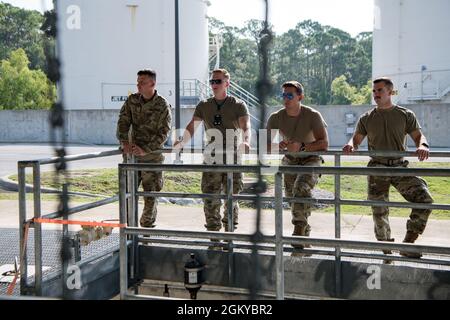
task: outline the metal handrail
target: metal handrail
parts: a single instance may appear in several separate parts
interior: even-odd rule
[[[277,176],[283,173],[316,172],[315,173],[333,174],[337,177],[344,174],[349,175],[385,175],[394,176],[399,175],[450,176],[450,169],[406,168],[374,168],[336,167],[300,167],[278,166]],[[34,218],[41,218],[40,185],[40,165],[59,163],[60,158],[52,157],[43,159],[18,162],[20,239],[22,245],[24,238],[23,226],[33,219],[26,219],[26,206],[25,169],[29,167],[33,168]],[[276,201],[277,210],[282,210],[282,200],[291,202],[334,204],[337,209],[342,205],[382,206],[418,208],[425,208],[449,210],[450,205],[442,204],[423,204],[404,202],[362,201],[341,199],[337,197],[333,199],[321,199],[282,197],[280,190],[276,191],[275,197],[262,197],[262,201]],[[222,165],[180,165],[130,164],[119,164],[119,171],[151,170],[186,171],[192,171],[249,172],[257,173],[258,166]],[[204,198],[209,197],[222,199],[253,200],[254,196],[250,195],[216,195],[202,194],[194,195],[175,193],[132,192],[90,203],[69,209],[69,215],[114,202],[119,198],[119,202],[141,196],[162,196]],[[279,153],[282,155],[298,155],[307,156],[312,155],[333,156],[340,165],[340,156],[405,157],[416,157],[415,152],[380,151],[358,151],[348,155],[340,150],[331,150],[324,152]],[[40,224],[34,224],[35,232],[34,240],[35,244],[35,261],[36,269],[34,285],[35,293],[40,294],[42,287],[42,232]],[[276,220],[276,236],[268,239],[276,243],[276,254],[278,255],[283,252],[282,245],[286,243],[308,243],[314,239],[310,238],[302,239],[279,236],[280,221]],[[68,156],[63,159],[67,162],[98,158],[122,154],[120,148],[107,151]],[[340,245],[344,247],[350,243],[335,241],[341,236],[338,231],[335,238],[329,244],[335,248],[335,257],[355,255],[354,254],[339,253]],[[24,255],[24,263],[21,267],[21,293],[27,289],[27,263],[26,253],[20,253]],[[369,245],[375,245],[377,249],[394,249],[403,248],[398,244],[384,244],[377,242]],[[407,245],[409,251],[434,249],[436,248],[413,245]],[[450,157],[450,152],[431,152],[429,157]],[[57,218],[62,217],[58,211],[41,217],[48,218]],[[180,152],[171,148],[166,148],[154,152],[163,153]],[[201,153],[204,149],[191,149],[195,153]],[[278,257],[277,270],[280,270],[281,263]],[[404,261],[417,261],[405,258]],[[424,264],[432,260],[423,260]],[[340,214],[336,214],[337,222]],[[152,229],[150,233],[156,231]],[[395,258],[400,260],[400,256]]]
[[[279,173],[313,173],[331,175],[331,174],[350,175],[362,175],[385,176],[414,176],[419,174],[422,176],[432,176],[445,177],[450,176],[450,169],[434,168],[402,168],[368,167],[333,167],[311,166],[276,166]],[[127,170],[132,169],[136,171],[174,171],[183,172],[187,171],[198,172],[208,171],[209,172],[228,172],[237,173],[241,172],[254,173],[258,172],[258,166],[250,165],[213,165],[193,164],[189,165],[155,164],[139,163],[137,164],[119,164],[119,167]],[[271,166],[262,166],[263,169],[273,168]]]
[[[450,246],[436,246],[402,243],[397,243],[378,241],[377,242],[369,241],[317,238],[298,236],[282,236],[283,244],[296,244],[303,245],[307,244],[319,247],[334,247],[338,246],[343,248],[352,249],[381,250],[397,250],[421,253],[425,252],[439,254],[450,255]],[[163,236],[183,238],[197,238],[204,239],[219,238],[224,240],[250,242],[252,241],[252,235],[243,233],[200,231],[173,230],[165,229],[139,228],[137,227],[123,227],[125,234],[140,236]],[[264,235],[261,239],[260,243],[275,243],[275,236]],[[153,243],[158,239],[152,239]]]
[[[269,155],[277,155],[310,156],[314,155],[317,156],[351,156],[349,157],[358,156],[381,157],[394,157],[398,158],[405,157],[417,157],[417,154],[413,151],[406,151],[402,152],[398,151],[357,151],[350,153],[346,153],[339,149],[329,149],[328,151],[306,152],[289,152],[279,151],[278,153],[268,154]],[[78,155],[65,156],[64,159],[67,162],[90,159],[112,156],[123,154],[119,148],[100,152],[80,154]],[[60,161],[60,157],[52,157],[33,160],[18,161],[19,167],[32,167],[35,163],[39,163],[41,165],[54,164]],[[431,151],[429,155],[430,158],[437,157],[450,157],[450,152],[444,151]],[[164,148],[153,152],[154,154],[180,152],[176,149],[168,147],[170,148]],[[190,148],[187,145],[181,152],[184,150],[189,150],[193,153],[201,153],[205,150],[202,148]],[[248,154],[257,154],[256,149],[251,149]],[[221,152],[218,151],[215,153],[219,154]]]
[[[22,250],[25,239],[25,225],[36,218],[42,218],[41,209],[41,178],[40,169],[41,165],[53,164],[62,161],[57,157],[48,158],[28,161],[18,161],[18,168],[19,202],[19,224],[20,254],[23,258],[23,262],[20,266],[20,292],[26,294],[29,289],[28,284],[28,266],[27,251]],[[35,281],[33,290],[35,295],[40,295],[42,291],[43,264],[42,263],[42,226],[38,222],[30,225],[34,230]],[[33,168],[33,210],[34,212],[33,219],[27,219],[26,192],[26,182],[25,171],[27,167]],[[64,160],[68,162],[73,161],[99,158],[121,154],[120,149],[115,149],[106,151],[69,156],[65,156]],[[117,201],[118,196],[93,202],[69,209],[69,214],[73,214],[79,212],[98,207]],[[52,217],[56,218],[62,216],[60,212],[56,212],[45,216],[47,218]]]
[[[238,95],[241,97],[245,97],[250,101],[252,102],[252,105],[257,106],[259,106],[260,102],[258,98],[254,95],[242,87],[237,84],[236,82],[232,81],[230,81],[230,88],[239,93]]]
[[[441,209],[450,210],[450,205],[428,204],[374,201],[340,200],[340,175],[373,175],[392,176],[419,175],[428,176],[450,176],[450,169],[431,169],[387,168],[331,167],[311,167],[277,166],[275,177],[275,197],[262,197],[262,201],[270,201],[275,200],[275,236],[262,235],[259,243],[267,242],[275,244],[276,286],[277,298],[284,299],[284,279],[283,244],[309,244],[334,248],[336,283],[337,293],[342,283],[341,274],[341,257],[362,257],[380,259],[386,258],[385,256],[373,254],[341,252],[341,248],[381,250],[402,250],[412,252],[424,252],[450,255],[450,247],[438,246],[428,246],[413,244],[402,244],[387,242],[353,241],[340,239],[340,205],[344,204],[374,206],[386,206]],[[324,239],[304,237],[283,237],[282,222],[283,200],[304,203],[327,203],[335,205],[335,239]],[[315,173],[334,174],[337,178],[335,186],[336,195],[335,199],[283,198],[281,177],[282,173]],[[252,242],[252,235],[234,233],[182,231],[178,230],[160,230],[139,228],[132,225],[121,230],[121,298],[131,298],[127,293],[127,266],[128,262],[125,243],[128,235],[136,237],[140,235],[155,236],[161,235],[182,238],[217,238],[229,240]],[[125,173],[129,171],[158,171],[227,172],[229,178],[235,172],[255,172],[259,171],[259,166],[225,165],[187,165],[133,164],[119,164],[119,172],[120,190],[123,190]],[[251,195],[234,195],[228,192],[224,195],[171,193],[157,192],[135,192],[133,196],[178,196],[183,197],[224,199],[228,201],[237,200],[254,200],[255,196]],[[349,155],[379,156],[400,158],[417,156],[414,152],[370,151],[360,151]],[[445,261],[433,259],[418,259],[390,256],[390,260],[406,261],[448,265],[450,261]],[[335,163],[340,166],[340,157],[348,155],[341,151],[335,150],[326,152],[319,152],[299,153],[305,155],[331,155],[335,157]],[[126,223],[125,204],[126,200],[132,194],[120,192],[120,211],[121,223]],[[448,152],[430,154],[430,156],[450,156]],[[230,255],[234,245],[230,242]],[[151,241],[158,243],[158,238]],[[318,250],[303,250],[309,252]]]

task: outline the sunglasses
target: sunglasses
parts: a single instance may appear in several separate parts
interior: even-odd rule
[[[283,93],[279,96],[283,99],[285,99],[292,100],[294,98],[294,94],[292,93]]]
[[[210,79],[209,82],[211,85],[216,84],[220,84],[224,81],[221,79]]]

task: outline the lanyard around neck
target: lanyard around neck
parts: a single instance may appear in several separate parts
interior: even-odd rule
[[[228,97],[227,95],[223,102],[219,104],[215,98],[213,98],[219,112],[221,109],[221,108],[226,102],[228,98]]]

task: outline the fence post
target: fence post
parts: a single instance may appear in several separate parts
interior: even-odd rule
[[[275,217],[276,255],[276,296],[277,300],[284,300],[284,275],[283,234],[283,210],[282,177],[281,173],[277,172],[275,176]]]
[[[35,266],[35,296],[42,296],[42,225],[39,223],[34,223],[34,234]],[[33,191],[34,213],[34,218],[41,218],[41,184],[40,167],[40,163],[37,161],[33,163]]]
[[[123,227],[120,230],[120,297],[123,301],[126,297],[128,289],[128,253],[127,240],[127,236]],[[127,219],[126,188],[126,170],[119,165],[118,178],[119,176],[119,200],[120,224],[127,224]]]
[[[341,218],[340,220],[341,206],[340,202],[341,200],[341,196],[340,192],[341,188],[341,183],[340,174],[335,174],[335,238],[338,239],[341,237]],[[335,277],[336,295],[338,298],[341,294],[342,284],[342,277],[341,279],[342,274],[341,267],[342,269],[341,258],[341,249],[337,246],[335,249]],[[335,154],[335,167],[341,167],[341,159],[339,154]]]

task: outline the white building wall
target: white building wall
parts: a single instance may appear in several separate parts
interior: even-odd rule
[[[450,12],[450,0],[431,0],[427,1],[415,0],[375,0],[375,15],[373,45],[373,77],[388,76],[393,79],[399,94],[395,99],[400,103],[416,103],[422,100],[441,102],[446,102],[450,101],[450,44],[450,20],[448,16]]]
[[[174,2],[165,0],[60,0],[58,4],[61,60],[64,85],[64,102],[67,109],[113,109],[122,107],[124,97],[136,90],[136,71],[145,68],[156,69],[158,90],[174,104],[175,55]],[[182,0],[180,4],[180,73],[182,79],[197,79],[206,82],[208,69],[208,36],[206,11],[207,5],[204,0]]]

